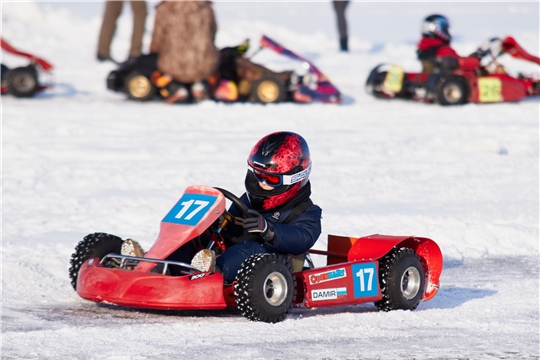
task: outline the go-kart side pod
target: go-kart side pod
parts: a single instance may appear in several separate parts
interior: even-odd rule
[[[138,271],[129,271],[103,267],[99,262],[99,258],[93,258],[86,261],[81,267],[77,283],[77,294],[84,299],[95,302],[134,307],[168,310],[211,309],[222,309],[227,307],[223,293],[223,277],[218,272],[210,275],[203,274],[180,276],[169,276],[158,274],[143,273]]]
[[[369,236],[358,238],[346,237],[331,235],[328,236],[328,265],[337,264],[347,261],[351,262],[379,260],[386,255],[393,249],[402,247],[412,249],[421,258],[427,279],[426,280],[423,301],[431,300],[437,293],[439,286],[439,280],[443,266],[443,258],[439,246],[432,240],[428,238],[411,236],[395,236],[374,234]],[[310,252],[317,253],[317,251],[311,250]]]

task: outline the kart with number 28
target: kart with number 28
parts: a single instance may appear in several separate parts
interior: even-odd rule
[[[162,220],[158,237],[152,247],[140,256],[122,255],[122,246],[127,240],[105,233],[94,233],[86,236],[76,247],[71,259],[69,273],[72,286],[80,297],[93,302],[140,308],[171,310],[215,309],[236,308],[249,320],[275,323],[283,320],[292,308],[314,308],[374,302],[379,310],[386,311],[398,309],[413,310],[423,301],[431,300],[438,291],[443,262],[441,251],[434,241],[425,237],[376,235],[357,238],[328,235],[328,251],[311,249],[309,253],[298,256],[274,254],[257,254],[245,260],[233,284],[225,284],[222,275],[217,272],[205,272],[187,263],[170,260],[169,256],[182,246],[190,245],[212,249],[218,255],[232,244],[221,235],[227,226],[242,223],[242,218],[232,216],[226,209],[226,199],[232,202],[247,216],[248,209],[242,201],[227,190],[198,185],[188,187],[178,201]],[[310,254],[326,256],[326,266],[314,267]]]

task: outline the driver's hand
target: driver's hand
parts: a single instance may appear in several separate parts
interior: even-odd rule
[[[267,222],[262,215],[255,210],[249,209],[248,211],[249,217],[244,218],[244,222],[243,225],[244,229],[253,234],[258,234],[267,242],[272,242],[274,239],[274,233],[272,224]]]

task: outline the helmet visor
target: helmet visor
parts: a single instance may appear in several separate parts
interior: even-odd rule
[[[255,179],[260,182],[264,182],[268,185],[272,187],[278,187],[284,185],[291,185],[301,181],[309,177],[311,169],[311,165],[306,169],[302,171],[292,175],[286,175],[266,172],[256,169],[255,169],[248,165],[248,170],[253,172]]]

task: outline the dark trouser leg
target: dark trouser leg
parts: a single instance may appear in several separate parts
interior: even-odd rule
[[[133,12],[133,29],[131,45],[130,51],[129,55],[137,57],[141,55],[142,44],[143,42],[143,37],[145,29],[145,24],[147,13],[146,1],[131,1],[131,4]]]
[[[111,44],[116,28],[116,22],[121,13],[122,9],[123,1],[107,1],[106,4],[105,11],[101,28],[98,43],[98,54],[106,58],[110,57],[110,48]]]
[[[269,253],[270,251],[258,242],[248,241],[236,244],[228,249],[220,256],[216,260],[216,265],[221,269],[225,282],[230,284],[235,280],[238,270],[240,270],[243,261],[249,257],[249,256],[261,253]]]
[[[347,25],[345,15],[345,11],[348,5],[349,1],[332,1],[336,12],[337,18],[338,29],[340,38],[340,47],[342,51],[348,51],[348,38]]]

